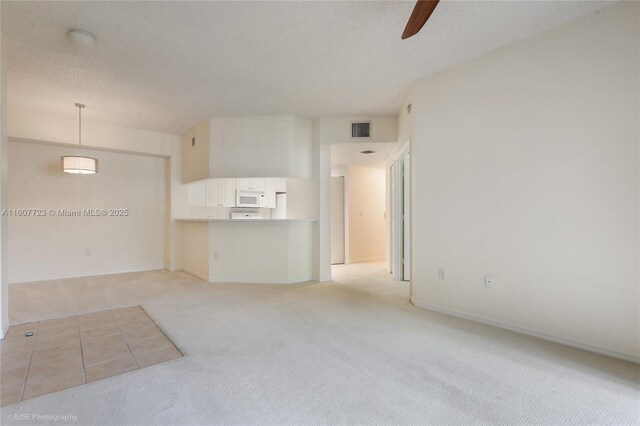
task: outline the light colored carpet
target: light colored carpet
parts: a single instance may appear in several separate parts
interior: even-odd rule
[[[392,281],[378,263],[335,267],[333,283],[293,285],[208,284],[183,273],[147,272],[14,285],[10,287],[11,320],[17,323],[140,304],[185,354],[184,358],[2,408],[2,424],[286,424],[640,424],[640,368],[636,365],[416,308],[408,302],[408,285]],[[76,421],[15,420],[20,414],[73,415]]]

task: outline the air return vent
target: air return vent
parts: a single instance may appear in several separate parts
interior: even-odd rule
[[[351,127],[352,138],[371,138],[371,122],[351,122],[352,129]]]

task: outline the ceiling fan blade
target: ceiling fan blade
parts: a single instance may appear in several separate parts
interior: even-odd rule
[[[418,0],[408,21],[401,38],[404,40],[418,33],[425,24],[435,9],[440,0]]]

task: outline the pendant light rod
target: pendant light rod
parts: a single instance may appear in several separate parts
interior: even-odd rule
[[[82,133],[81,120],[81,113],[83,108],[85,108],[85,105],[80,103],[75,103],[75,105],[78,109],[79,113],[79,144],[78,149],[80,153],[81,151],[81,137]]]

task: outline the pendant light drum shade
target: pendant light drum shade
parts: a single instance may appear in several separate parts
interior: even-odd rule
[[[62,156],[61,159],[62,164],[62,168],[65,173],[80,174],[94,174],[98,172],[98,161],[96,158],[80,156]]]
[[[74,105],[78,108],[79,120],[79,132],[78,151],[78,155],[74,156],[62,156],[61,159],[62,170],[66,173],[86,175],[84,174],[96,174],[98,171],[98,160],[95,158],[83,156],[81,154],[81,138],[82,134],[81,115],[82,109],[86,106],[83,104],[77,103]]]

